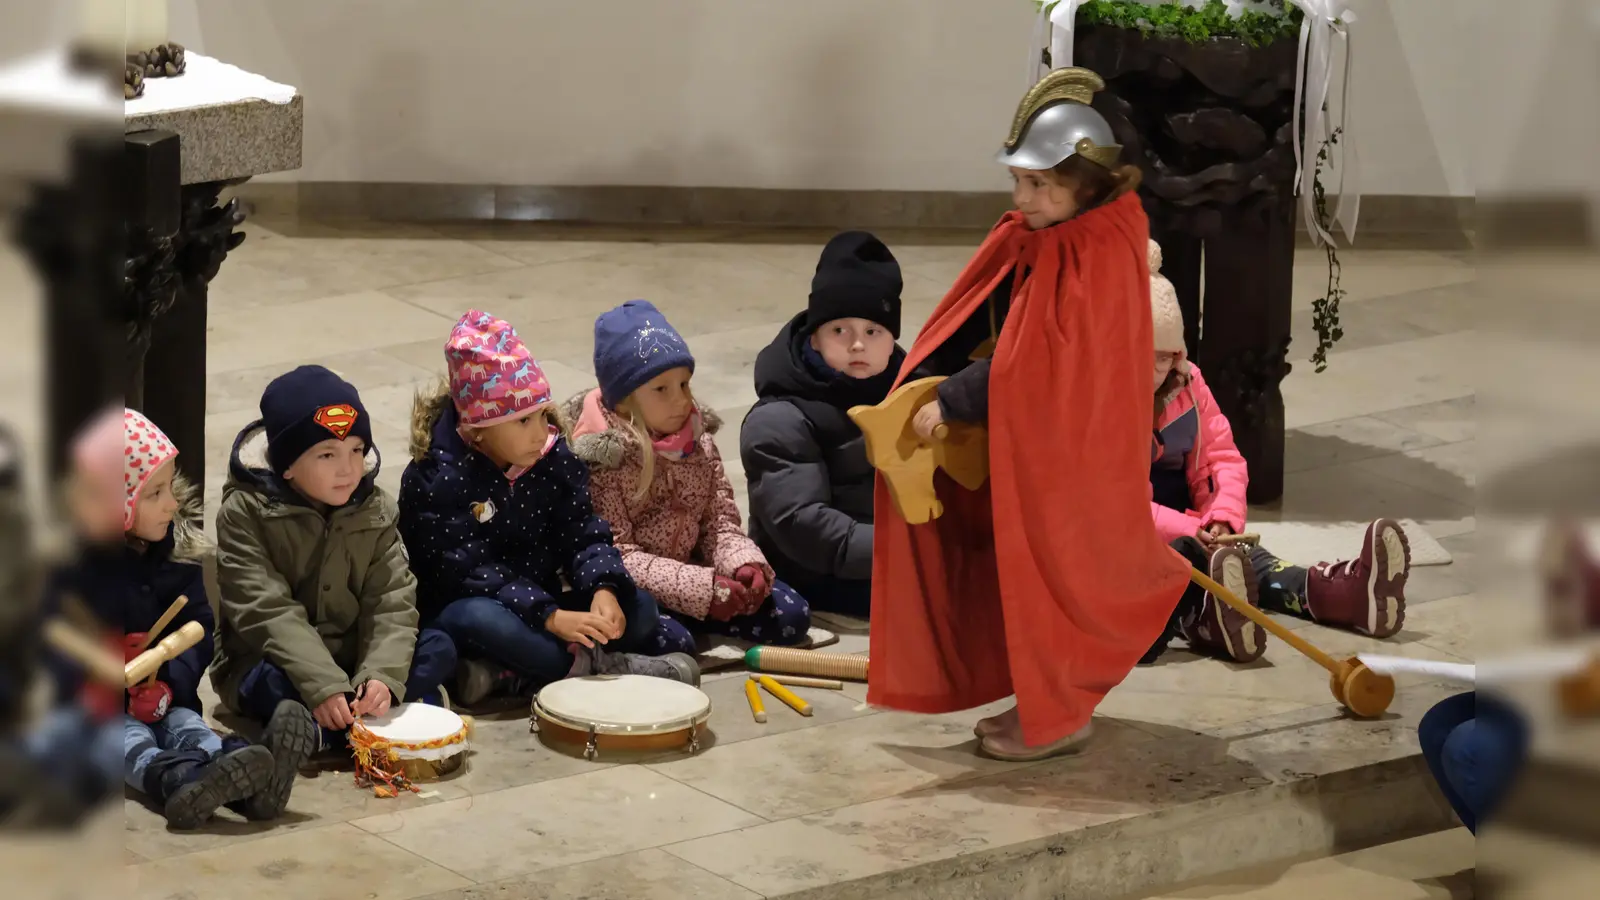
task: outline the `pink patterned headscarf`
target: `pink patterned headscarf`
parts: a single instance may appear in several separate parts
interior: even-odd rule
[[[455,324],[445,348],[452,399],[462,426],[485,427],[527,417],[552,402],[551,388],[536,360],[508,322],[478,310],[470,310]]]

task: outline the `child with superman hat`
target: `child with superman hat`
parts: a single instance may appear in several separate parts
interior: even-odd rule
[[[321,366],[302,366],[271,381],[260,400],[261,416],[236,437],[217,521],[220,640],[211,679],[224,704],[248,718],[265,722],[285,700],[307,707],[319,728],[298,736],[303,757],[320,747],[344,747],[346,731],[358,717],[383,715],[392,705],[407,701],[443,704],[441,685],[455,673],[456,647],[444,632],[419,629],[415,582],[397,528],[398,511],[392,497],[375,483],[381,459],[372,441],[372,423],[355,387]],[[296,769],[285,765],[276,777],[292,780]]]

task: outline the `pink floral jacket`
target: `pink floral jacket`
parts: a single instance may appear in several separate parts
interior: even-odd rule
[[[590,464],[590,488],[595,511],[611,525],[615,545],[638,588],[652,593],[663,607],[684,615],[705,619],[715,596],[715,576],[732,577],[735,571],[747,565],[761,566],[769,583],[776,577],[761,551],[745,533],[733,492],[713,437],[721,422],[712,412],[702,411],[705,427],[695,451],[680,461],[657,457],[651,489],[643,500],[633,501],[642,469],[642,450],[627,423],[600,404],[598,389],[569,399],[564,410],[573,427],[571,446],[578,457]]]

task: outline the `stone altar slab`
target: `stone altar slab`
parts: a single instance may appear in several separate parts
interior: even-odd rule
[[[125,101],[125,133],[157,129],[178,134],[182,144],[181,180],[184,185],[234,180],[268,173],[294,170],[302,166],[303,98],[294,87],[281,84],[210,57],[188,52],[186,73],[175,78],[148,78],[142,97]]]

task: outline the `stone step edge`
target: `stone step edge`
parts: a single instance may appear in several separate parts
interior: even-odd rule
[[[1109,822],[1042,839],[988,849],[837,884],[772,895],[787,900],[1032,900],[1098,900],[1147,893],[1202,878],[1311,855],[1343,853],[1459,826],[1418,753],[1411,756],[1229,794]]]

